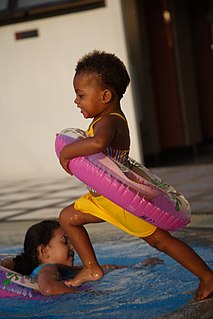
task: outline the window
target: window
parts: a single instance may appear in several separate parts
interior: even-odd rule
[[[37,19],[48,17],[75,12],[79,11],[92,9],[105,6],[105,1],[103,0],[50,0],[0,0],[0,26],[15,23]]]

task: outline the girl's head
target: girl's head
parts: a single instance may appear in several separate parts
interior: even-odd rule
[[[60,263],[67,264],[67,266],[72,266],[73,260],[73,256],[70,252],[70,248],[66,237],[58,222],[53,220],[45,220],[34,225],[29,228],[25,236],[23,253],[14,258],[15,266],[14,270],[23,274],[30,275],[35,267],[43,263]],[[69,262],[66,261],[69,260]]]
[[[109,89],[121,99],[123,96],[130,81],[129,75],[123,62],[117,57],[113,54],[102,51],[94,50],[94,51],[82,57],[77,64],[75,71],[76,71],[76,75],[82,74],[93,75],[95,76],[98,82],[101,87]]]

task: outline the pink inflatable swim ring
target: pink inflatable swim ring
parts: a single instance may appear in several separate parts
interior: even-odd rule
[[[72,174],[88,186],[118,205],[138,217],[162,229],[171,231],[181,229],[190,223],[190,205],[183,195],[175,190],[172,186],[162,181],[162,179],[152,173],[145,167],[130,158],[129,161],[129,168],[106,156],[102,152],[94,155],[74,158],[69,162],[68,166]],[[87,138],[83,130],[70,128],[63,131],[56,135],[55,148],[58,158],[61,151],[65,146],[75,142],[80,138]]]

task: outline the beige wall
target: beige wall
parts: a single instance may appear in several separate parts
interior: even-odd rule
[[[0,178],[18,178],[61,175],[65,174],[59,166],[54,150],[54,141],[55,133],[67,127],[77,127],[85,129],[90,122],[85,120],[73,103],[74,95],[72,80],[76,63],[81,56],[94,49],[100,49],[117,54],[125,63],[128,68],[128,61],[120,3],[120,0],[107,0],[107,7],[52,18],[0,27],[0,133],[1,139]],[[132,141],[131,150],[131,156],[137,160],[141,160],[140,156],[139,143],[135,118],[135,114],[131,85],[122,101],[123,109],[127,116],[130,124]],[[31,30],[38,29],[40,37],[17,41],[14,36],[14,32]]]

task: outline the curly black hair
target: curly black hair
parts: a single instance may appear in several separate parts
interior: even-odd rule
[[[38,254],[37,250],[38,246],[42,245],[46,246],[52,238],[56,229],[60,228],[59,222],[52,220],[45,220],[30,227],[27,231],[25,236],[24,245],[24,249],[22,253],[14,258],[13,259],[15,265],[14,268],[15,271],[24,275],[30,275],[35,268],[39,265]]]
[[[80,73],[94,73],[98,76],[101,85],[105,86],[114,91],[119,97],[121,99],[126,91],[126,89],[130,82],[130,78],[126,68],[124,64],[116,55],[111,53],[107,53],[103,51],[94,50],[84,56],[79,60],[75,69],[76,75]]]

